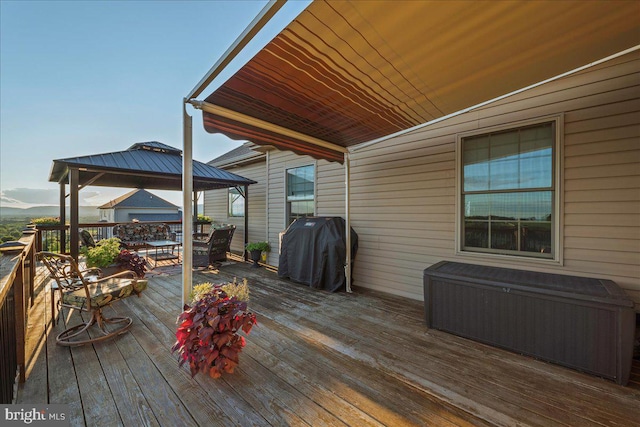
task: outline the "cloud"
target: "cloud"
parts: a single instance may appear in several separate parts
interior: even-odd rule
[[[3,196],[24,204],[45,205],[55,205],[59,204],[59,192],[52,189],[41,189],[17,188],[3,191]]]
[[[16,189],[4,190],[0,194],[0,202],[3,206],[10,207],[17,207],[24,208],[36,206],[59,205],[59,190],[53,189],[42,189],[20,188],[14,188]],[[95,205],[95,201],[89,200],[100,195],[100,192],[94,191],[79,191],[80,205]]]
[[[19,207],[16,205],[20,205],[24,204],[21,201],[7,197],[3,194],[5,193],[0,193],[0,204],[4,206],[13,207]]]

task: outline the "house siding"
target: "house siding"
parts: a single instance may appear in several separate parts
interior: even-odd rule
[[[353,152],[351,159],[351,204],[352,226],[360,236],[360,247],[354,267],[355,285],[418,299],[423,299],[422,275],[425,268],[441,260],[450,260],[583,276],[591,276],[614,280],[640,305],[640,55],[636,52],[601,65],[399,137]],[[562,264],[501,257],[456,255],[455,240],[456,196],[456,140],[459,133],[512,123],[517,126],[519,121],[555,115],[563,115],[561,201],[561,236]]]
[[[314,159],[308,156],[300,156],[290,152],[270,151],[268,156],[269,200],[268,212],[269,220],[269,240],[272,250],[268,255],[267,262],[272,265],[278,266],[280,242],[280,233],[286,229],[286,217],[285,176],[287,169],[309,165],[315,165],[315,177],[316,181],[315,194],[315,211],[317,216],[339,216],[344,217],[345,208],[344,183],[344,169],[341,164]]]
[[[631,296],[640,309],[640,52],[635,52],[600,65],[384,142],[356,150],[351,154],[350,207],[352,226],[359,236],[359,247],[354,266],[354,285],[421,300],[423,296],[423,270],[433,264],[446,260],[615,280]],[[561,116],[560,157],[559,262],[518,257],[456,253],[456,147],[458,134],[506,125],[517,127],[522,121]],[[250,198],[258,197],[259,202],[250,201],[250,230],[267,235],[272,248],[267,263],[278,266],[279,235],[285,228],[285,172],[288,168],[316,164],[316,215],[345,217],[344,166],[287,152],[271,150],[265,163],[241,167],[233,170],[260,183],[250,187]],[[205,198],[205,212],[218,220],[226,217],[226,195],[219,199]]]
[[[164,209],[160,208],[148,208],[138,207],[136,208],[124,208],[112,209],[115,213],[113,218],[113,222],[127,222],[131,221],[131,215],[136,216],[134,215],[154,214],[163,215],[161,214],[176,215],[180,212],[178,208],[168,208]]]
[[[249,221],[249,230],[248,241],[264,241],[266,237],[266,175],[265,160],[254,163],[230,170],[230,171],[258,182],[249,186],[249,201],[248,205]],[[236,225],[236,229],[231,244],[231,252],[244,253],[244,217],[228,217],[228,189],[219,189],[204,192],[204,214],[211,217],[214,222]]]

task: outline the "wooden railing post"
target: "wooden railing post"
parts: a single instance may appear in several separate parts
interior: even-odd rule
[[[35,244],[36,248],[36,252],[38,252],[42,251],[42,230],[38,228],[36,228],[37,232],[36,235],[36,240]]]
[[[24,382],[26,378],[25,371],[25,344],[26,338],[25,334],[27,319],[24,276],[24,251],[20,256],[19,266],[17,266],[16,275],[13,283],[14,289],[15,315],[16,341],[16,355],[19,372],[19,381]]]
[[[32,307],[34,303],[35,282],[36,268],[36,259],[35,254],[36,252],[33,244],[31,244],[28,251],[25,255],[25,267],[28,268],[28,272],[27,281],[29,289],[29,293],[30,307]]]
[[[16,376],[19,382],[24,382],[26,378],[26,336],[28,316],[28,298],[33,302],[35,275],[35,254],[38,242],[38,233],[24,233],[19,241],[26,246],[15,252],[8,252],[0,255],[0,393],[0,404],[11,404],[14,397]]]

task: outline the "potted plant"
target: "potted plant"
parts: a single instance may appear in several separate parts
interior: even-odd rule
[[[210,224],[212,221],[211,217],[207,216],[203,214],[198,214],[195,222],[198,223],[206,224]]]
[[[113,237],[114,238],[104,239],[97,242],[95,247],[91,248],[83,248],[83,252],[86,258],[86,263],[88,267],[96,267],[101,269],[103,276],[108,276],[124,270],[129,270],[134,271],[139,278],[143,278],[146,270],[146,260],[134,252],[131,252],[125,249],[120,249],[121,243],[119,238]]]
[[[254,263],[251,267],[259,268],[259,262],[262,256],[263,252],[265,253],[270,251],[270,246],[268,242],[264,241],[260,242],[254,242],[247,244],[245,249],[250,253],[250,256]]]
[[[59,217],[42,217],[40,218],[35,218],[31,219],[30,224],[31,225],[37,225],[35,226],[42,225],[60,225],[61,222]]]
[[[132,252],[126,249],[122,249],[118,255],[116,259],[116,263],[123,269],[131,270],[136,274],[138,278],[143,278],[145,275],[147,262],[144,258],[139,256],[136,252]]]
[[[95,247],[89,248],[84,247],[83,252],[86,258],[86,263],[88,267],[96,267],[102,269],[106,269],[110,267],[116,267],[116,260],[120,252],[120,239],[113,237],[108,239],[104,239],[97,242]]]
[[[205,233],[204,228],[205,225],[210,225],[212,222],[212,218],[203,214],[198,214],[195,220],[194,221],[194,232],[198,233],[203,234]]]
[[[205,283],[195,286],[191,295],[193,299],[191,305],[185,304],[183,313],[178,317],[178,326],[176,334],[177,341],[172,348],[172,352],[179,351],[179,367],[188,363],[192,377],[199,372],[205,373],[214,378],[220,377],[223,372],[232,373],[239,362],[239,354],[246,343],[245,338],[238,333],[242,330],[247,335],[256,323],[256,315],[247,311],[248,288],[246,278],[242,284],[233,283],[219,284]]]

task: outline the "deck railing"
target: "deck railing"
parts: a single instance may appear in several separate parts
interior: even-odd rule
[[[46,251],[68,253],[70,239],[69,230],[69,225],[37,225],[37,233],[36,251]],[[94,223],[80,223],[78,228],[89,231],[96,242],[113,236],[112,231],[114,226],[126,223],[118,222],[98,222]],[[171,232],[176,232],[176,241],[182,242],[182,221],[160,221],[170,226]],[[158,221],[149,221],[148,223],[158,223]]]
[[[33,303],[33,298],[35,275],[35,234],[26,231],[19,240],[26,245],[22,250],[1,253],[0,258],[0,361],[0,404],[10,404],[14,401],[17,381],[24,382],[25,378],[26,357],[25,336],[29,306]]]

